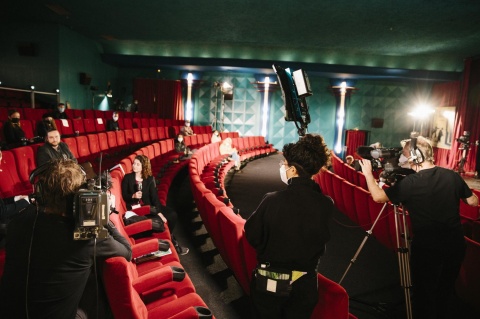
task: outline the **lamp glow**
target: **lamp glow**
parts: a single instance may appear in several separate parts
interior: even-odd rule
[[[265,91],[262,113],[262,127],[261,132],[262,136],[266,137],[267,133],[267,124],[268,120],[269,102],[268,104],[269,96],[269,90],[270,78],[267,76],[265,79],[264,85]]]
[[[186,111],[186,119],[190,121],[192,117],[193,111],[192,98],[191,98],[193,79],[193,75],[192,73],[188,73],[187,78],[187,92]]]

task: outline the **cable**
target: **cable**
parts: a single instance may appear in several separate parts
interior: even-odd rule
[[[31,252],[33,243],[33,239],[36,223],[38,218],[39,210],[38,203],[36,206],[36,215],[33,223],[32,232],[29,248],[28,254],[27,265],[26,281],[25,288],[25,304],[26,318],[29,319],[28,302],[28,292],[29,278],[29,274],[31,258]]]
[[[96,318],[98,319],[99,317],[99,294],[98,279],[97,275],[96,258],[96,251],[97,237],[95,237],[94,240],[93,260],[94,274],[95,278],[96,296],[96,302],[97,300],[96,307]]]

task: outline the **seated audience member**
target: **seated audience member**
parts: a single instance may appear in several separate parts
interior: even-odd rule
[[[59,131],[54,129],[55,130],[48,131],[47,134],[45,144],[39,147],[37,151],[37,168],[44,164],[54,159],[61,159],[65,160],[70,159],[77,163],[77,160],[72,153],[66,143],[62,142]]]
[[[192,154],[192,150],[187,146],[185,145],[184,141],[184,137],[182,134],[178,134],[176,139],[175,142],[175,149],[177,153],[181,153],[185,156],[191,155]]]
[[[54,119],[68,119],[68,117],[66,113],[65,112],[65,104],[63,103],[59,103],[56,110],[53,111],[52,115]]]
[[[119,117],[119,113],[118,112],[114,112],[112,116],[112,119],[109,119],[107,122],[107,131],[119,131],[120,129],[118,121]]]
[[[350,166],[353,167],[354,165],[354,157],[351,155],[347,155],[345,159],[345,163]]]
[[[188,254],[189,248],[180,247],[173,234],[174,229],[178,218],[176,212],[172,209],[161,204],[158,196],[155,179],[152,175],[151,164],[149,158],[144,155],[137,155],[134,160],[132,166],[132,172],[125,175],[122,181],[122,196],[126,204],[128,210],[133,210],[139,206],[150,205],[150,214],[146,216],[156,223],[160,222],[167,223],[172,235],[172,241],[177,251],[181,255]],[[131,224],[129,216],[135,216],[133,222],[140,220],[133,214],[127,212],[125,224]],[[157,219],[160,217],[161,221]],[[158,231],[162,231],[160,228]]]
[[[33,142],[33,139],[27,140],[25,136],[25,133],[21,127],[20,120],[20,113],[16,110],[13,109],[8,111],[8,120],[4,124],[3,129],[6,142],[7,146],[11,148],[16,147],[27,144],[27,142]]]
[[[194,135],[193,129],[192,129],[190,125],[190,121],[188,120],[186,120],[184,126],[180,129],[180,133],[185,136],[189,136]]]
[[[37,172],[37,186],[40,182],[42,187],[38,189],[37,207],[31,205],[20,214],[16,215],[9,224],[6,242],[6,264],[0,287],[0,306],[2,318],[76,318],[77,313],[85,313],[78,306],[96,258],[99,265],[103,259],[118,256],[131,260],[132,252],[129,243],[110,222],[106,227],[110,237],[85,240],[74,240],[73,231],[75,223],[70,199],[80,188],[85,181],[84,175],[79,165],[72,161],[55,160],[49,163]]]
[[[37,123],[37,127],[36,128],[38,136],[39,136],[44,139],[46,138],[47,134],[48,131],[57,129],[55,122],[51,114],[50,113],[46,113],[42,115],[42,120]]]
[[[232,147],[232,139],[228,136],[226,139],[222,141],[219,147],[219,151],[221,155],[229,155],[229,159],[234,160],[235,162],[235,170],[240,170],[241,165],[239,156],[236,148]]]
[[[220,134],[218,130],[214,130],[216,131],[213,131],[211,138],[211,143],[216,143],[221,141],[222,140]]]

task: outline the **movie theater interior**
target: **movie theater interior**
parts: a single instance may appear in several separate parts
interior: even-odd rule
[[[0,301],[0,318],[58,318],[43,312],[35,296],[55,292],[36,281],[39,274],[49,273],[35,251],[36,236],[41,236],[42,214],[38,183],[39,155],[44,147],[53,145],[44,124],[53,126],[90,183],[77,193],[65,213],[76,225],[70,240],[93,243],[112,240],[111,224],[128,243],[131,257],[94,258],[83,285],[71,287],[80,298],[68,306],[78,309],[77,318],[100,319],[121,318],[203,318],[234,319],[263,318],[257,314],[258,280],[265,247],[251,243],[247,220],[259,211],[267,194],[279,194],[294,185],[289,170],[287,186],[281,180],[278,164],[300,168],[284,161],[283,146],[301,142],[308,135],[320,135],[329,149],[330,159],[311,179],[323,195],[334,201],[328,225],[330,236],[315,268],[318,290],[311,319],[424,319],[414,315],[419,302],[437,297],[414,295],[420,278],[412,264],[412,244],[422,228],[416,225],[415,206],[390,201],[380,202],[371,190],[376,187],[389,196],[405,182],[419,180],[427,161],[464,186],[459,192],[450,183],[442,182],[455,193],[453,221],[462,231],[466,248],[441,311],[431,300],[431,318],[480,319],[480,206],[462,199],[480,197],[480,2],[471,0],[405,1],[210,0],[144,1],[5,0],[0,7],[0,298],[18,293],[25,302],[8,313]],[[140,156],[150,161],[154,192],[162,208],[146,205],[140,200],[132,206],[125,194],[126,179],[135,172]],[[37,206],[34,227],[25,226],[26,253],[14,253],[24,247],[10,240],[9,226],[30,207]],[[158,231],[151,217],[166,208],[176,213],[175,222],[163,220],[163,231]],[[287,301],[295,294],[279,297],[276,280],[268,279],[266,296]],[[285,221],[284,238],[307,238],[304,232]],[[418,150],[423,139],[431,145],[431,157]],[[289,218],[298,219],[305,203],[298,203]],[[9,277],[22,278],[18,291],[11,288]],[[225,153],[220,145],[228,139],[235,150]],[[438,256],[448,250],[449,243],[438,242]],[[51,257],[58,253],[47,246],[41,250]],[[372,173],[365,172],[364,162],[372,166]],[[431,181],[426,192],[439,188]],[[302,252],[312,242],[293,249]],[[410,146],[407,156],[403,148],[407,140]],[[16,274],[12,265],[22,265]],[[132,223],[132,214],[141,220]],[[28,208],[18,209],[20,201]],[[405,162],[411,170],[403,172]]]

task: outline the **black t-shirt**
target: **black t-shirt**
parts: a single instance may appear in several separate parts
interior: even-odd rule
[[[74,318],[82,294],[93,264],[94,246],[94,240],[73,240],[73,220],[70,218],[39,212],[37,217],[36,207],[31,205],[27,210],[17,215],[8,225],[5,268],[0,287],[0,318],[25,318],[25,303],[27,272],[28,274],[28,301],[30,318],[42,318],[57,319]],[[112,237],[97,240],[96,247],[96,256],[104,258],[119,256],[131,259],[131,249],[128,241],[114,228],[110,230]]]
[[[467,198],[472,196],[472,191],[461,177],[454,171],[439,167],[435,167],[422,170],[414,174],[409,175],[392,187],[385,190],[388,197],[395,204],[402,203],[409,213],[411,219],[413,231],[416,240],[421,238],[438,244],[442,242],[450,240],[452,235],[457,238],[461,234],[463,240],[463,235],[460,221],[459,208],[459,202],[461,198]]]
[[[330,238],[329,221],[333,212],[333,204],[331,200],[322,194],[318,185],[312,180],[308,178],[297,177],[292,179],[286,190],[274,192],[266,194],[259,206],[246,222],[245,227],[245,234],[247,239],[257,252],[257,260],[262,263],[267,262],[274,266],[291,270],[306,271],[314,271],[317,265],[319,257],[323,254],[325,245]]]

